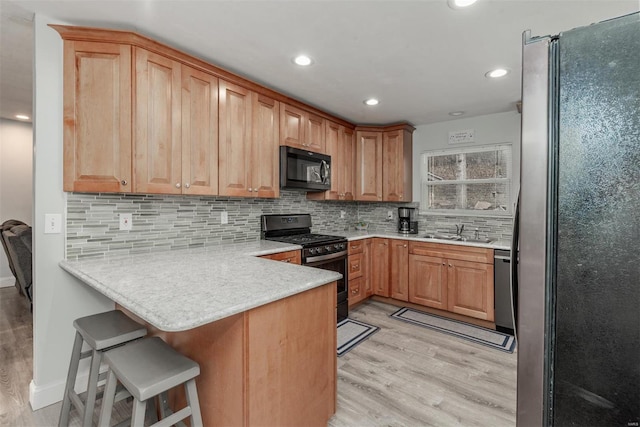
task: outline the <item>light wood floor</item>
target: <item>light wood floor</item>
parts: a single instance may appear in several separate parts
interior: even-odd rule
[[[516,401],[516,356],[393,319],[388,316],[398,308],[379,302],[367,302],[351,311],[350,317],[381,327],[380,331],[338,360],[338,410],[329,423],[331,427],[354,426],[514,426]],[[14,288],[1,288],[0,293],[0,427],[56,426],[60,407],[60,403],[32,412],[28,401],[28,384],[32,377],[32,322],[29,310]],[[119,419],[130,413],[130,404],[119,402],[114,418]],[[72,410],[71,426],[79,426],[76,410]]]

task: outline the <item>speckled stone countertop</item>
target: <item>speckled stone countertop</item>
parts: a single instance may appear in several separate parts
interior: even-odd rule
[[[270,260],[256,257],[292,250],[299,250],[301,246],[261,240],[261,241],[194,249],[187,249],[107,258],[72,261],[61,261],[59,265],[65,270],[112,300],[161,330],[166,331],[184,331],[329,283],[342,277],[339,273]]]
[[[454,245],[460,245],[496,249],[510,250],[511,242],[504,240],[493,241],[489,243],[482,243],[458,241],[453,241],[444,239],[428,238],[420,237],[427,234],[426,232],[412,235],[385,232],[351,231],[335,231],[337,232],[327,233],[346,237],[350,241],[374,237],[398,239],[425,242],[442,243]]]

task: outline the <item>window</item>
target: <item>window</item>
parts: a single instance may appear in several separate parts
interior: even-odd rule
[[[511,143],[489,146],[473,147],[427,152],[421,153],[421,212],[429,214],[435,213],[492,216],[510,216],[512,212],[511,199],[512,151]]]

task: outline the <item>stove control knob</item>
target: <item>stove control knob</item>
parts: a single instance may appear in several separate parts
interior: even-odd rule
[[[326,246],[325,249],[327,251],[331,251],[332,247],[331,249],[331,246]]]
[[[340,244],[335,244],[334,247],[337,251],[338,250],[340,249]]]
[[[346,248],[346,244],[344,243],[342,243],[339,245],[341,250],[344,250]]]
[[[319,247],[315,249],[317,253],[321,253],[323,252],[323,248],[321,247]]]
[[[309,251],[310,254],[315,254],[316,250],[315,248],[310,248]]]

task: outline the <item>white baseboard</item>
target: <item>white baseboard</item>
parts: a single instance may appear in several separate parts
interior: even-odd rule
[[[29,399],[32,410],[36,411],[45,407],[62,401],[66,382],[66,378],[64,379],[47,384],[38,386],[32,380],[29,385]],[[89,373],[88,369],[83,372],[78,372],[75,389],[79,393],[86,392]],[[100,369],[100,373],[106,372],[107,368],[103,363]],[[104,384],[107,381],[103,380],[98,383],[99,386]]]
[[[16,279],[12,276],[7,276],[9,277],[4,277],[0,278],[0,288],[15,286],[15,281]]]

